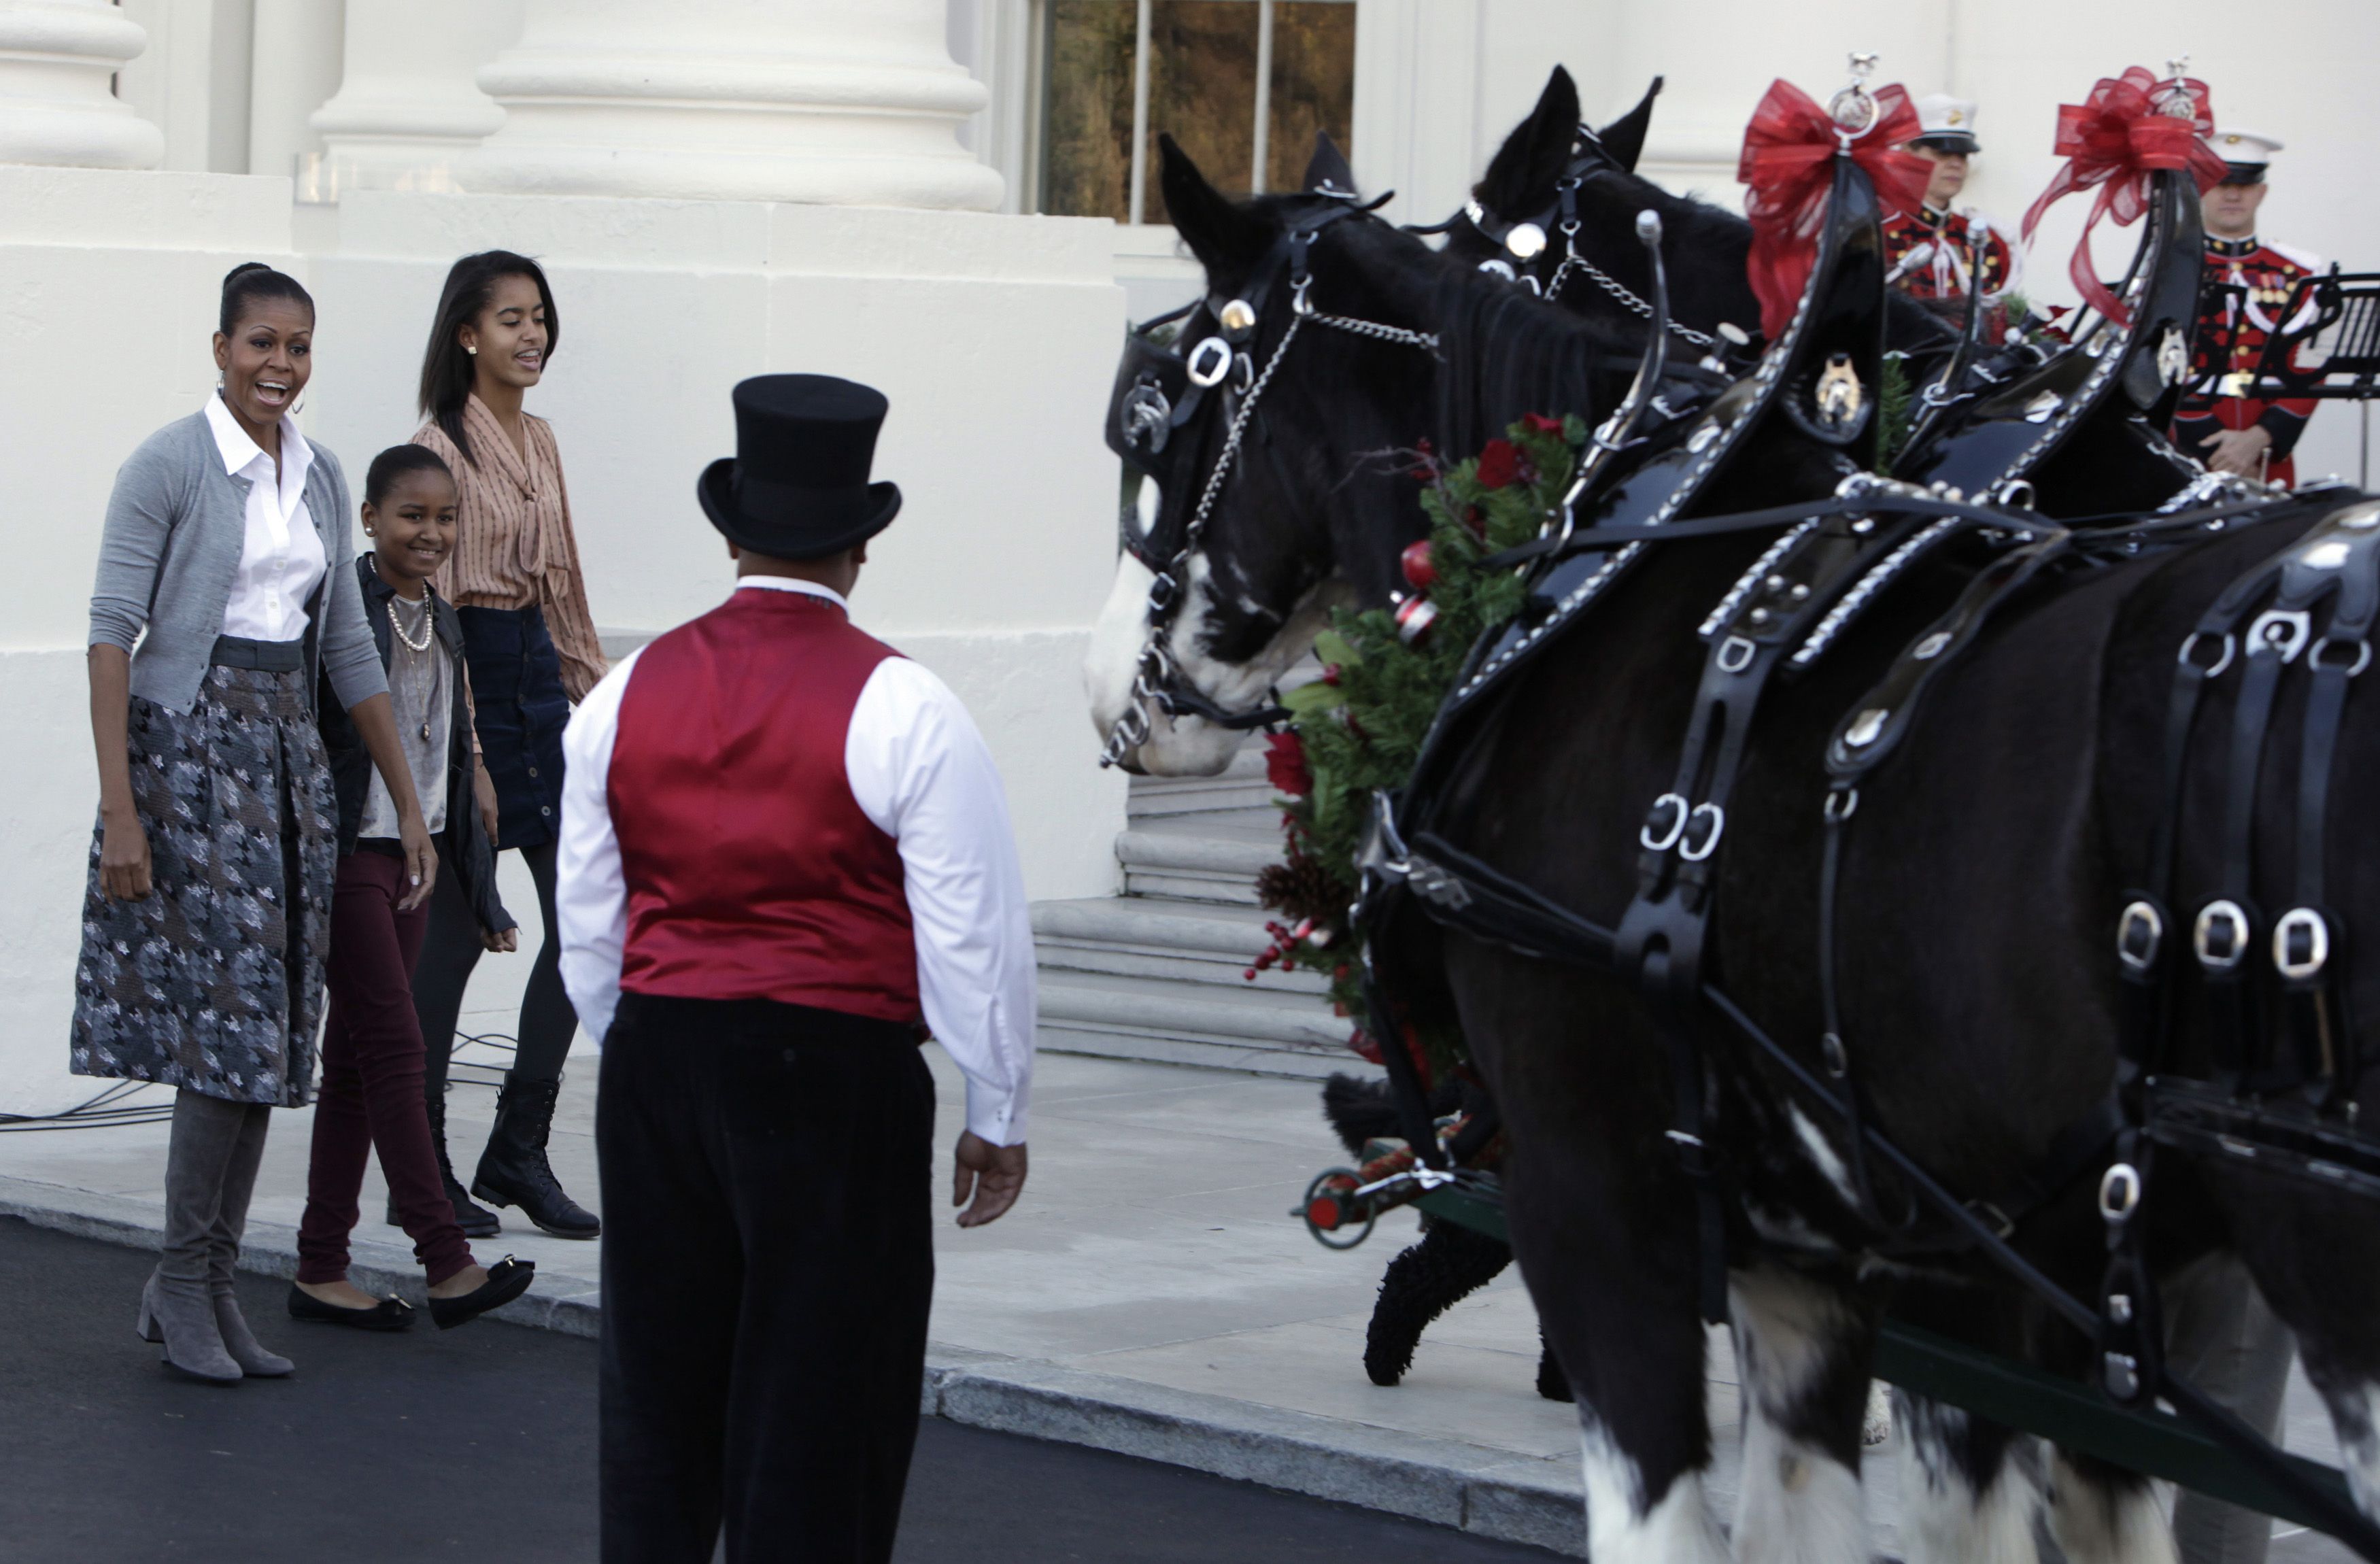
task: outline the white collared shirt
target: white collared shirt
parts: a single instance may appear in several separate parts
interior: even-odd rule
[[[936,676],[907,658],[890,657],[876,666],[857,697],[847,731],[844,761],[852,794],[863,815],[897,842],[917,949],[919,994],[928,1026],[967,1079],[967,1128],[995,1146],[1023,1142],[1037,1024],[1034,946],[1029,914],[1002,782],[988,749],[964,706]],[[562,978],[584,1024],[600,1045],[616,1010],[626,927],[627,889],[607,799],[620,702],[640,652],[620,661],[580,704],[567,727],[556,906]],[[847,608],[842,597],[820,585],[782,577],[747,577],[738,588],[807,592]]]
[[[225,609],[221,635],[268,642],[288,642],[303,638],[307,626],[307,605],[327,569],[325,552],[304,495],[305,479],[312,459],[310,448],[286,416],[281,421],[278,474],[273,460],[248,434],[217,394],[207,398],[206,416],[227,475],[248,480],[243,550]]]

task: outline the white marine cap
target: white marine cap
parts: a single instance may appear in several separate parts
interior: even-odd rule
[[[2261,183],[2266,164],[2286,145],[2281,139],[2261,132],[2239,127],[2220,127],[2205,138],[2206,144],[2228,165],[2230,172],[2225,183]]]
[[[1918,99],[1914,104],[1921,125],[1921,133],[1912,139],[1949,152],[1973,153],[1981,149],[1974,129],[1978,106],[1973,102],[1937,92]]]

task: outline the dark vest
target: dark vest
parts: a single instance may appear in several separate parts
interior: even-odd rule
[[[606,787],[628,896],[622,989],[652,996],[727,1000],[759,998],[902,1023],[920,1021],[915,941],[897,844],[861,812],[850,788],[844,758],[852,711],[871,673],[895,651],[854,628],[837,605],[807,593],[738,588],[722,607],[658,638],[640,652],[623,695]]]

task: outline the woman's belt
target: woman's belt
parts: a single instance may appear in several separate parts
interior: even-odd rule
[[[213,644],[211,659],[212,663],[218,666],[270,672],[298,672],[304,666],[302,640],[273,642],[220,635]]]

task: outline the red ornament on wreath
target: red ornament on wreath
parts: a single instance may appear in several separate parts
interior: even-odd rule
[[[1520,474],[1520,453],[1511,441],[1499,437],[1489,441],[1481,452],[1476,467],[1476,479],[1485,489],[1495,490],[1505,488],[1516,481]]]
[[[1439,612],[1425,595],[1417,594],[1401,600],[1396,609],[1394,617],[1401,641],[1408,645],[1415,644],[1427,635]]]
[[[1268,782],[1276,791],[1287,796],[1300,798],[1307,796],[1313,789],[1313,776],[1304,752],[1301,737],[1294,733],[1278,733],[1268,735],[1267,770]]]
[[[1431,541],[1426,539],[1409,545],[1401,552],[1400,562],[1402,572],[1406,581],[1418,591],[1426,591],[1438,582],[1439,576],[1433,561]]]

